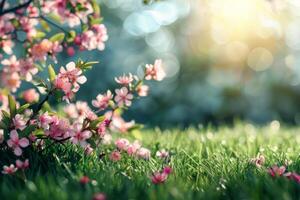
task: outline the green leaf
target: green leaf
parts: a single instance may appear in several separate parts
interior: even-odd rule
[[[62,42],[64,40],[65,36],[65,34],[61,32],[62,33],[58,33],[52,36],[52,38],[51,36],[49,40],[52,42],[57,42],[55,41]]]
[[[50,32],[51,30],[50,26],[49,25],[45,20],[41,20],[40,23],[42,27],[45,31]]]
[[[59,15],[53,13],[53,12],[48,15],[46,16],[53,20],[57,22],[57,23],[61,23],[61,17]]]
[[[105,118],[105,116],[101,116],[99,117],[95,120],[91,122],[89,127],[92,129],[93,129],[97,128],[98,124],[104,120]]]
[[[30,104],[25,104],[23,105],[19,108],[17,109],[17,113],[20,114],[24,112],[28,107],[29,109]]]
[[[91,3],[92,3],[92,7],[94,11],[94,13],[96,16],[100,16],[100,7],[96,0],[92,0]]]
[[[0,121],[0,129],[7,129],[8,128],[6,124],[2,121]]]
[[[39,39],[41,38],[44,38],[46,35],[47,34],[41,31],[37,31],[36,35],[33,37]]]
[[[10,114],[7,112],[3,110],[1,110],[2,112],[2,116],[5,118],[10,119]]]
[[[68,33],[67,37],[66,41],[67,39],[67,42],[73,42],[76,36],[76,32],[73,30],[72,30]]]
[[[77,67],[84,71],[90,69],[92,69],[92,66],[99,63],[98,61],[84,62],[80,60],[76,63],[76,67]]]
[[[10,115],[12,119],[16,114],[16,104],[15,100],[12,95],[8,95],[9,105]]]
[[[48,67],[49,78],[52,83],[55,79],[56,78],[56,74],[54,69],[50,63]]]
[[[36,125],[30,125],[28,126],[22,131],[23,135],[27,136],[31,134],[36,128]]]

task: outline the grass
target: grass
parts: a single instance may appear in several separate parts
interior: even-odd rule
[[[275,164],[281,165],[289,161],[288,171],[300,172],[300,162],[299,158],[300,146],[300,139],[299,128],[278,127],[278,123],[273,123],[267,126],[258,127],[248,124],[237,124],[233,127],[225,127],[201,129],[190,128],[182,131],[176,129],[164,131],[156,130],[145,130],[124,136],[133,140],[137,138],[142,140],[143,145],[151,149],[154,157],[155,151],[160,148],[165,148],[173,153],[170,164],[174,170],[165,184],[153,185],[149,178],[152,171],[160,169],[162,164],[156,157],[148,161],[136,159],[123,155],[122,160],[118,162],[109,161],[108,154],[99,159],[99,154],[107,152],[112,146],[101,149],[93,156],[85,157],[79,149],[57,146],[31,158],[31,169],[26,172],[27,183],[15,177],[0,175],[0,199],[49,199],[54,200],[73,199],[92,199],[93,193],[102,192],[106,194],[108,199],[243,199],[299,199],[300,193],[300,184],[282,177],[272,178],[266,172],[266,168]],[[266,156],[265,167],[260,169],[249,163],[249,159],[256,156],[259,152]],[[82,175],[86,175],[95,180],[85,186],[80,185],[78,180]],[[6,155],[2,154],[0,162],[2,167]]]

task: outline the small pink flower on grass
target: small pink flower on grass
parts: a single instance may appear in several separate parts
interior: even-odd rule
[[[253,164],[254,164],[259,168],[263,166],[265,162],[265,157],[263,155],[259,155],[255,158],[253,158],[249,161]]]
[[[128,107],[131,106],[131,100],[133,99],[133,95],[130,93],[126,87],[122,87],[121,89],[117,89],[115,90],[116,94],[115,100],[120,107],[124,106],[124,105]]]
[[[166,173],[162,172],[163,173],[159,172],[154,172],[151,178],[153,184],[159,184],[163,183],[167,180],[168,176]]]
[[[92,105],[100,110],[104,110],[109,106],[109,102],[113,97],[113,96],[110,90],[109,90],[105,93],[107,94],[100,94],[95,98],[97,99],[92,101]]]
[[[139,141],[135,140],[137,141],[134,141],[134,143],[130,144],[127,149],[128,156],[129,155],[135,155],[137,153],[138,149],[142,148],[141,147],[141,143],[140,145]]]
[[[16,160],[16,167],[19,169],[24,170],[28,168],[29,166],[29,160],[27,159],[23,162],[20,160]]]
[[[294,172],[288,172],[283,175],[289,179],[296,181],[298,183],[300,183],[300,175]]]
[[[165,166],[163,170],[163,174],[164,173],[168,175],[171,174],[173,170],[172,169],[170,166]]]
[[[110,160],[114,161],[115,162],[120,160],[121,158],[121,153],[119,151],[115,150],[110,154]]]
[[[126,86],[130,84],[134,79],[133,80],[133,76],[130,72],[128,76],[127,77],[124,73],[123,76],[121,76],[117,78],[115,78],[115,81],[120,84]]]
[[[93,153],[94,149],[89,145],[88,144],[85,148],[84,153],[87,155],[91,155]]]
[[[13,118],[13,122],[15,129],[24,130],[26,127],[26,122],[23,117],[22,115],[18,114]]]
[[[117,139],[115,142],[116,147],[120,150],[122,150],[126,151],[130,143],[127,139],[123,138],[119,138],[121,139]]]
[[[167,158],[169,156],[169,152],[164,149],[162,149],[156,152],[156,156],[162,159]]]
[[[94,194],[94,195],[92,199],[93,200],[106,200],[106,197],[104,193],[98,193]]]
[[[17,168],[12,164],[9,166],[3,166],[3,170],[2,173],[5,174],[14,174],[17,170]]]
[[[88,176],[82,176],[79,181],[82,185],[84,185],[90,182],[90,180]]]
[[[139,149],[136,154],[137,154],[138,157],[143,159],[147,160],[151,157],[151,153],[150,150],[143,147]]]
[[[286,170],[286,167],[284,166],[279,167],[276,165],[268,169],[268,173],[273,177],[280,176],[282,176]]]
[[[16,130],[12,130],[10,133],[10,138],[7,142],[8,146],[14,150],[15,155],[20,156],[22,153],[22,149],[20,148],[24,148],[28,146],[29,144],[29,140],[26,138],[21,138],[20,140],[18,134]]]

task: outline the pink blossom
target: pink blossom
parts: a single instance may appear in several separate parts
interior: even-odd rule
[[[39,127],[40,127],[46,130],[50,128],[50,125],[53,121],[52,117],[48,115],[48,112],[45,113],[39,116],[38,121],[38,123]]]
[[[139,141],[135,140],[137,141],[134,141],[134,143],[130,144],[127,149],[128,156],[129,155],[135,155],[137,153],[138,149],[142,148],[141,147],[141,143],[140,145]]]
[[[117,78],[115,78],[115,81],[120,84],[122,85],[126,85],[124,86],[128,85],[134,81],[132,80],[134,80],[132,75],[130,72],[128,76],[127,77],[124,73],[123,76],[121,76]]]
[[[171,174],[173,170],[172,169],[170,166],[165,166],[163,169],[163,173],[167,174],[167,175]]]
[[[107,145],[111,144],[112,138],[113,137],[109,134],[105,134],[102,139],[102,144]]]
[[[105,93],[107,94],[100,94],[95,98],[97,99],[92,101],[92,105],[100,110],[105,110],[109,105],[110,100],[114,97],[113,96],[110,90],[109,90]]]
[[[164,79],[166,75],[164,69],[162,67],[162,61],[161,59],[157,59],[157,61],[156,59],[154,65],[150,64],[146,64],[145,79],[148,80],[154,79],[155,80],[160,81]]]
[[[57,118],[58,117],[53,116],[52,119],[53,120],[48,131],[47,129],[44,134],[55,140],[60,140],[65,139],[69,137],[71,137],[71,132],[69,123],[66,120]]]
[[[164,149],[160,150],[156,152],[156,156],[162,159],[164,159],[168,157],[169,156],[169,152]]]
[[[276,165],[268,169],[268,173],[273,177],[278,176],[282,176],[286,170],[286,167],[284,166],[279,167]]]
[[[121,117],[117,115],[114,115],[112,120],[112,124],[113,128],[122,133],[125,133],[135,125],[135,121],[133,120],[132,120],[128,122],[127,122]]]
[[[23,92],[23,96],[24,100],[28,103],[33,103],[38,101],[39,99],[39,93],[37,93],[35,89],[29,89]]]
[[[129,107],[131,104],[131,100],[133,99],[133,95],[130,93],[126,87],[122,87],[121,89],[117,89],[115,90],[116,94],[115,100],[118,104],[118,106],[122,107],[124,105]]]
[[[12,49],[14,45],[15,44],[11,41],[13,40],[8,39],[6,40],[4,40],[0,41],[0,47],[5,53],[10,55],[13,52]]]
[[[13,118],[13,122],[15,129],[24,130],[26,127],[26,122],[23,117],[22,115],[18,114]]]
[[[33,134],[30,134],[28,137],[31,142],[35,142],[37,140],[37,136]]]
[[[150,158],[151,154],[150,150],[143,147],[139,149],[136,154],[138,157],[148,160]]]
[[[3,166],[3,170],[2,173],[5,174],[14,174],[17,170],[17,168],[12,164],[9,166]]]
[[[79,181],[80,183],[84,185],[90,182],[90,180],[88,176],[82,176]]]
[[[123,138],[120,138],[116,140],[115,143],[116,147],[120,150],[122,150],[126,151],[130,143],[127,139]]]
[[[30,52],[34,60],[45,61],[47,59],[47,55],[52,49],[52,47],[53,43],[47,39],[43,39],[40,43],[34,44],[32,48],[31,47]]]
[[[98,25],[94,25],[91,30],[86,31],[82,34],[81,39],[81,45],[85,48],[89,50],[92,50],[97,49],[101,51],[104,50],[105,46],[104,42],[108,39],[106,27],[102,24]]]
[[[119,151],[116,150],[114,151],[110,154],[110,159],[115,162],[120,160],[121,159],[121,155]]]
[[[167,180],[168,176],[166,173],[155,172],[155,174],[154,172],[151,178],[153,184],[159,184],[163,183]]]
[[[70,82],[71,83],[73,84],[75,88],[74,92],[77,92],[79,88],[79,84],[84,84],[87,80],[85,76],[83,75],[82,74],[82,70],[76,67],[76,64],[74,62],[70,62],[66,65],[66,69],[65,70],[62,66],[60,69],[60,73],[59,76],[63,78],[67,78]]]
[[[94,149],[88,144],[85,148],[84,153],[87,155],[91,155],[93,153]]]
[[[68,104],[64,109],[64,110],[68,117],[73,118],[71,119],[76,119],[76,121],[81,122],[86,118],[95,118],[91,115],[95,115],[94,114],[91,110],[87,103],[88,102],[78,101],[74,104]]]
[[[4,71],[11,72],[18,72],[20,69],[20,63],[17,59],[15,55],[12,56],[8,59],[4,59],[1,63],[3,66],[4,64]]]
[[[94,194],[94,195],[92,199],[93,200],[106,200],[106,197],[104,193],[98,193]]]
[[[253,158],[249,161],[254,164],[259,168],[263,166],[265,162],[265,157],[263,155],[259,155],[255,158]]]
[[[23,162],[20,160],[16,160],[16,167],[19,169],[25,170],[26,169],[29,167],[29,160],[27,159]]]
[[[10,138],[7,142],[8,146],[14,150],[15,155],[20,156],[22,154],[22,150],[21,147],[24,148],[28,146],[29,144],[29,142],[27,138],[21,138],[20,140],[18,134],[16,130],[12,130],[10,133]]]
[[[67,54],[70,56],[74,56],[75,55],[75,51],[74,47],[68,47],[67,50]]]
[[[298,183],[300,183],[300,175],[294,172],[288,172],[283,175],[289,179],[291,179],[297,182]]]
[[[137,90],[137,94],[140,96],[147,96],[148,95],[149,87],[150,86],[144,85],[139,85],[136,90]]]
[[[20,77],[18,73],[16,72],[11,73],[3,71],[1,75],[1,80],[3,85],[13,92],[16,92],[19,87],[20,87],[21,83]]]
[[[20,60],[20,75],[25,78],[26,81],[31,81],[33,76],[34,75],[38,73],[38,68],[34,65],[33,60],[29,58],[30,59],[24,59]]]
[[[82,125],[78,123],[77,123],[73,125],[73,129],[74,133],[70,140],[74,144],[79,144],[83,147],[85,147],[89,144],[85,141],[92,136],[92,133],[90,131],[86,130],[82,131]]]
[[[104,120],[103,122],[102,122],[98,125],[97,132],[100,137],[102,137],[106,134],[106,130],[107,126]]]

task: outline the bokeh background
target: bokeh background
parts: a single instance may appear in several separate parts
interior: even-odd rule
[[[155,58],[163,58],[168,76],[163,82],[153,83],[149,97],[139,100],[126,114],[125,118],[133,118],[138,122],[143,123],[148,126],[161,126],[161,127],[194,125],[211,123],[215,124],[230,123],[236,119],[245,120],[260,124],[275,120],[291,124],[300,124],[300,0],[166,0],[146,5],[140,0],[101,0],[102,15],[109,32],[109,38],[104,52],[98,52],[79,53],[75,55],[85,59],[101,61],[98,65],[88,73],[89,81],[80,91],[78,99],[90,101],[100,92],[104,92],[108,87],[112,88],[116,87],[113,78],[126,72],[140,73],[140,64],[152,63]],[[63,61],[67,62],[75,59],[63,53]]]

